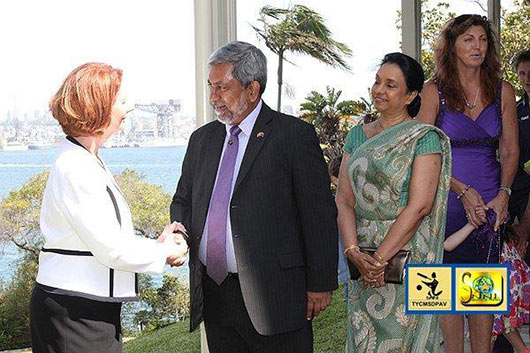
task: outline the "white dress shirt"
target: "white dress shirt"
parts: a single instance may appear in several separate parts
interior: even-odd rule
[[[248,142],[254,126],[262,106],[262,101],[260,100],[258,104],[252,112],[238,125],[242,132],[238,136],[239,146],[234,169],[230,194],[232,195],[243,157],[245,153]],[[233,244],[229,205],[228,203],[227,221],[226,226],[226,249],[227,271],[233,273],[237,273],[237,264]],[[203,264],[207,264],[207,251],[208,229],[208,224],[209,216],[207,215],[199,250],[199,258]],[[226,135],[220,160],[222,161],[230,134],[230,129],[233,125],[225,124],[226,131]],[[214,188],[215,188],[219,174],[219,165],[218,168]]]

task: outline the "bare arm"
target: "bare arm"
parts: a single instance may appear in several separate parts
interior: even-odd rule
[[[398,216],[390,228],[382,243],[378,247],[377,252],[380,257],[386,261],[391,258],[411,240],[424,217],[430,214],[435,198],[441,170],[441,155],[435,153],[417,156],[413,162],[411,180],[409,188],[409,199],[407,205]]]
[[[451,251],[453,250],[465,240],[472,232],[475,228],[469,223],[468,222],[465,226],[448,237],[444,242],[444,249],[447,251]]]
[[[439,98],[438,89],[435,83],[430,79],[424,86],[421,93],[421,106],[416,119],[428,124],[435,125],[437,116],[439,111]]]
[[[502,91],[502,133],[499,142],[499,153],[501,161],[501,172],[500,185],[511,187],[516,174],[519,156],[517,114],[516,110],[515,95],[512,87],[508,82],[503,82]],[[488,203],[487,206],[493,208],[497,214],[497,220],[493,229],[497,230],[500,224],[506,219],[507,215],[509,195],[505,191],[500,190],[497,196]]]
[[[515,100],[515,96],[513,88],[509,83],[503,81],[502,100],[502,132],[499,143],[499,151],[501,162],[501,185],[511,186],[515,177],[517,170],[519,155],[518,136],[517,110]]]
[[[346,248],[352,245],[358,245],[357,240],[355,207],[356,200],[346,170],[351,156],[347,153],[344,153],[339,172],[339,178],[336,196],[336,201],[338,212],[337,221],[341,236],[343,247]]]
[[[338,212],[337,220],[344,248],[346,249],[352,245],[358,246],[357,238],[356,219],[355,208],[356,200],[348,177],[347,166],[349,164],[350,156],[348,153],[344,153],[339,172],[339,179],[336,197],[336,201]],[[384,269],[386,263],[381,264],[369,255],[351,249],[345,253],[347,258],[356,265],[363,278],[368,272],[381,273]]]

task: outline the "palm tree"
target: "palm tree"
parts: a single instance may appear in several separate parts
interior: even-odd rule
[[[278,90],[277,111],[281,109],[281,96],[283,80],[283,62],[286,51],[305,54],[333,67],[339,68],[349,71],[351,67],[345,62],[345,57],[350,57],[352,53],[348,46],[332,39],[332,34],[321,15],[306,6],[296,5],[286,9],[275,8],[267,5],[260,10],[260,20],[262,28],[252,26],[259,38],[264,40],[267,47],[279,57],[278,70]]]
[[[327,86],[325,95],[312,90],[300,107],[301,113],[300,118],[314,125],[321,144],[324,146],[324,154],[327,158],[330,161],[337,157],[342,155],[342,149],[348,132],[352,126],[356,121],[349,120],[349,116],[362,117],[361,124],[374,117],[374,111],[370,102],[363,98],[357,101],[349,100],[339,101],[342,91]]]

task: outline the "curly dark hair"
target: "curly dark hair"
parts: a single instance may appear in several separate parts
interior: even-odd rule
[[[435,48],[435,61],[436,65],[435,74],[435,80],[446,96],[447,102],[449,109],[462,112],[465,110],[465,97],[463,93],[463,89],[457,73],[455,46],[456,38],[464,33],[472,26],[482,26],[486,32],[488,47],[484,61],[481,66],[481,96],[488,104],[493,102],[496,97],[498,85],[501,79],[501,67],[499,57],[499,42],[496,34],[492,29],[490,23],[485,16],[475,15],[461,15],[447,22],[438,39]]]

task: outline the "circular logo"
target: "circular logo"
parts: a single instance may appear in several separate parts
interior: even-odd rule
[[[473,288],[478,292],[484,295],[488,295],[492,293],[494,289],[494,285],[493,281],[490,276],[484,275],[486,276],[481,276],[477,278],[473,281]]]

